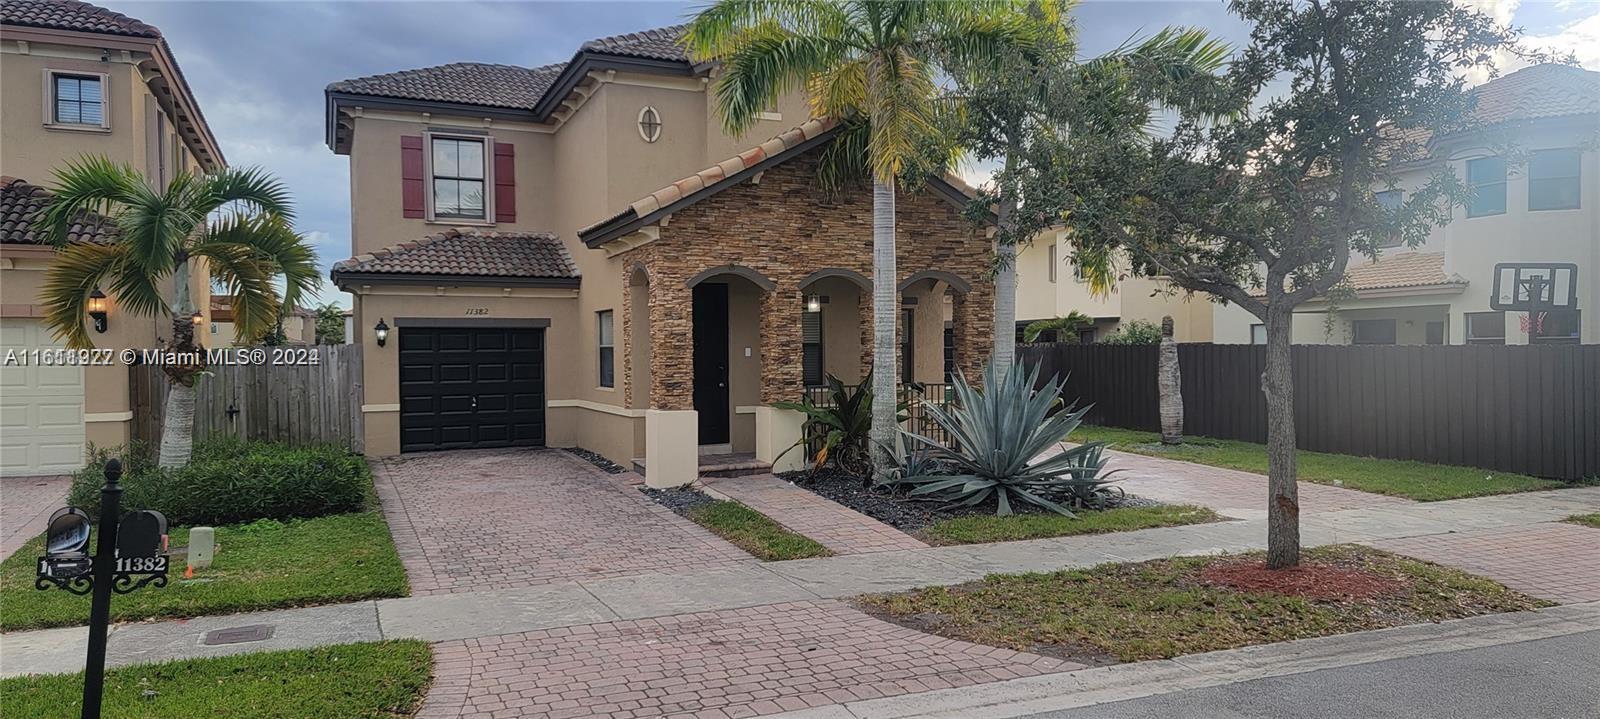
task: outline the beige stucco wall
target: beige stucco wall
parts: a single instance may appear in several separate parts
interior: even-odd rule
[[[1205,296],[1190,297],[1174,291],[1160,279],[1129,276],[1121,278],[1106,296],[1095,295],[1087,283],[1076,278],[1071,260],[1072,249],[1065,231],[1052,230],[1041,233],[1017,254],[1017,320],[1024,321],[1062,317],[1075,310],[1097,319],[1096,330],[1097,338],[1103,337],[1127,322],[1137,320],[1159,324],[1165,315],[1174,318],[1174,335],[1178,342],[1208,342],[1213,340],[1213,308]],[[1049,281],[1049,256],[1052,245],[1057,249],[1056,282]],[[1125,260],[1118,268],[1126,272]]]

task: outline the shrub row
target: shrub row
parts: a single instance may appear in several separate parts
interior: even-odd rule
[[[92,449],[88,465],[75,473],[69,502],[97,516],[105,463],[114,456],[123,459],[123,509],[154,509],[162,512],[173,525],[221,525],[267,519],[310,517],[361,511],[367,506],[373,482],[365,459],[340,446],[328,444],[293,446],[281,443],[249,442],[232,438],[217,438],[198,443],[188,466],[166,470],[156,466],[148,446],[138,443],[114,450]]]

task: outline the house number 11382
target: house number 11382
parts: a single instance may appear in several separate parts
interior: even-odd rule
[[[470,316],[473,315],[485,315],[489,314],[489,309],[485,307],[470,307],[465,309],[465,314]]]

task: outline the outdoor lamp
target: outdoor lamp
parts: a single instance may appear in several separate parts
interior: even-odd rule
[[[95,331],[99,333],[107,332],[107,296],[97,287],[89,294],[87,307],[88,315],[92,318]]]
[[[381,318],[374,328],[376,341],[379,347],[385,346],[390,327]]]
[[[190,319],[192,325],[197,326],[201,325],[204,320],[203,314],[197,310],[191,314]]]
[[[812,313],[816,313],[821,311],[822,300],[820,296],[816,295],[808,295],[806,299],[806,311]]]

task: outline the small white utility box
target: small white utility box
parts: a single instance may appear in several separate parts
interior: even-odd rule
[[[208,568],[212,563],[215,552],[215,538],[214,529],[210,527],[195,527],[190,530],[188,547],[187,562],[188,566],[198,570]]]

